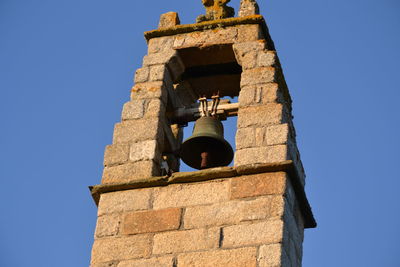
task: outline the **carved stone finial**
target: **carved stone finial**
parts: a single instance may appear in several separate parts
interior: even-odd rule
[[[228,5],[226,4],[230,2],[230,0],[202,0],[203,5],[204,5],[206,10],[206,14],[198,16],[196,22],[198,23],[203,21],[207,21],[220,19],[224,18],[233,17],[235,13],[233,8],[231,7],[226,6]]]
[[[253,15],[259,14],[259,8],[258,4],[256,0],[241,0],[240,4],[240,8],[238,14],[239,17],[243,17]]]

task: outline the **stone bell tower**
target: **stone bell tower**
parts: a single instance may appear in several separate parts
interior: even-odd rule
[[[227,6],[228,0],[202,0],[207,14],[199,16],[195,24],[181,25],[177,14],[172,12],[161,15],[158,29],[144,33],[148,44],[148,53],[143,60],[143,65],[136,73],[130,101],[123,106],[121,122],[115,125],[112,145],[106,146],[102,182],[89,188],[98,208],[98,216],[90,267],[116,267],[149,266],[181,267],[185,266],[252,267],[301,267],[304,228],[317,227],[304,190],[305,176],[296,143],[292,115],[291,100],[276,51],[264,19],[259,13],[256,0],[242,0],[237,18],[232,8]],[[213,113],[221,121],[233,116],[238,116],[233,167],[214,167],[192,172],[178,172],[183,138],[182,127],[204,115],[204,106],[210,106],[214,100]],[[231,103],[223,97],[237,97],[239,103]]]

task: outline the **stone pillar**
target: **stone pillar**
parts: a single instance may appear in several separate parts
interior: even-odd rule
[[[98,207],[98,217],[90,267],[106,267],[157,266],[173,267],[196,266],[297,267],[301,265],[304,228],[313,228],[316,224],[304,191],[305,177],[296,144],[291,112],[291,100],[277,55],[262,16],[251,14],[237,18],[224,19],[189,25],[177,25],[179,20],[174,12],[161,17],[160,29],[144,33],[149,46],[142,68],[137,70],[130,100],[123,107],[121,122],[115,126],[113,144],[106,148],[102,184],[91,187],[91,193]],[[214,90],[213,85],[218,84],[219,88],[227,83],[227,88],[221,88],[223,95],[239,96],[238,122],[236,136],[235,162],[233,167],[222,167],[186,173],[179,172],[178,153],[182,140],[180,125],[171,125],[173,111],[179,108],[189,108],[196,100],[196,96]],[[224,68],[222,72],[207,73],[208,64],[212,68]],[[162,168],[167,163],[173,172],[163,172]],[[242,69],[238,74],[236,64]]]
[[[238,13],[239,17],[243,17],[248,16],[255,15],[259,14],[259,8],[258,3],[254,0],[241,0],[240,4],[240,8]]]

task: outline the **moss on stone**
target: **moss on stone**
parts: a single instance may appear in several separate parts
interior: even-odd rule
[[[153,38],[165,36],[169,36],[179,34],[205,30],[212,29],[220,27],[226,27],[239,25],[250,24],[265,24],[263,16],[259,15],[250,15],[252,16],[230,18],[214,20],[210,21],[205,21],[200,23],[179,25],[172,27],[159,29],[145,32],[144,35],[147,41]]]

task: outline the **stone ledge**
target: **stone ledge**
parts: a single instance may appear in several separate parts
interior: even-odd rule
[[[135,189],[165,186],[172,184],[177,184],[198,182],[218,179],[229,178],[246,175],[283,171],[288,173],[305,221],[305,228],[315,228],[317,225],[300,179],[293,161],[289,160],[277,163],[257,164],[252,164],[236,167],[221,167],[197,171],[191,172],[179,172],[175,173],[170,176],[153,177],[125,183],[102,184],[89,187],[92,196],[97,206],[98,205],[101,194],[105,193]]]
[[[153,38],[187,33],[212,29],[220,27],[226,27],[239,25],[254,24],[260,24],[271,46],[269,50],[275,50],[272,41],[269,36],[268,29],[266,25],[265,21],[262,15],[250,15],[252,16],[230,18],[208,21],[192,24],[187,24],[179,25],[167,28],[163,28],[144,32],[144,36],[147,41]]]

